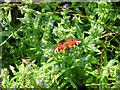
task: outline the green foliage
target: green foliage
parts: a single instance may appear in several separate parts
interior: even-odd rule
[[[120,80],[119,73],[120,75],[119,68],[119,43],[120,45],[119,38],[119,27],[120,29],[119,22],[119,10],[117,7],[116,3],[98,2],[78,2],[80,3],[72,2],[67,4],[60,2],[39,3],[34,3],[30,2],[26,2],[26,4],[19,4],[15,6],[14,4],[4,3],[0,11],[0,16],[2,16],[2,20],[1,24],[3,28],[2,32],[0,34],[2,37],[2,64],[1,76],[2,78],[2,87],[5,88],[59,88],[64,89],[71,88],[75,88],[79,89],[80,87],[95,88],[119,88],[119,83],[120,85],[119,78]],[[59,51],[61,52],[54,53],[52,52],[56,46],[61,40],[66,39],[71,37],[76,38],[83,41],[79,46],[74,46],[69,49],[72,51],[64,50]]]

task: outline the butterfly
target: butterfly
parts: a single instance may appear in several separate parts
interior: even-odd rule
[[[53,52],[57,52],[64,49],[68,49],[74,45],[78,45],[83,41],[72,38],[68,38],[68,39],[60,41],[56,47],[53,51]]]

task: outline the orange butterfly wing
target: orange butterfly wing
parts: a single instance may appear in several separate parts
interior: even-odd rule
[[[59,43],[53,51],[54,52],[58,52],[59,50],[66,49],[67,47],[67,50],[70,46],[71,47],[76,44],[80,44],[82,41],[76,39],[70,38],[68,38],[68,39],[60,41]]]
[[[66,40],[63,40],[59,42],[59,43],[53,51],[54,52],[58,52],[60,50],[65,49],[65,47],[63,45],[65,41]]]

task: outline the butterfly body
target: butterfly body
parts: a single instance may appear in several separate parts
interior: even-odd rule
[[[78,44],[76,45],[78,45],[83,41],[72,38],[68,38],[68,39],[60,41],[56,47],[53,51],[53,52],[57,52],[64,49],[68,49],[74,45]]]

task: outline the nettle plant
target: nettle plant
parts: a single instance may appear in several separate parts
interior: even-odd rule
[[[74,2],[70,3],[55,2],[55,3],[51,2],[47,3],[28,3],[21,5],[17,3],[15,7],[13,4],[3,4],[1,9],[2,21],[3,32],[2,30],[2,41],[3,39],[2,47],[3,53],[2,57],[3,61],[3,69],[1,70],[2,84],[2,88],[63,88],[61,89],[70,88],[78,88],[82,87],[95,88],[119,88],[119,76],[118,55],[119,47],[118,49],[119,42],[118,29],[116,25],[119,20],[118,10],[116,7],[114,10],[114,5],[111,3],[104,2],[87,2],[82,3],[82,2],[78,3]],[[78,45],[74,45],[66,49],[57,50],[57,52],[53,52],[53,51],[57,45],[61,46],[63,45],[61,41],[65,39],[66,44],[67,43],[66,39],[73,38],[69,43],[70,45],[75,39],[81,41]]]

